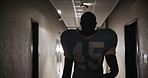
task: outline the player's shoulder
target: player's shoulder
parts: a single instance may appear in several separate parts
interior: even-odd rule
[[[103,32],[109,34],[115,34],[116,36],[116,32],[114,30],[107,28],[103,29],[100,30]]]
[[[67,34],[75,32],[77,30],[69,29],[71,30],[66,30],[63,32],[61,33],[63,34]]]
[[[62,32],[61,36],[65,36],[72,35],[72,32],[73,34],[76,30],[69,29],[71,30],[66,30],[63,32]]]

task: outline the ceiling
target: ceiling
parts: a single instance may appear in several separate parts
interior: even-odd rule
[[[118,2],[120,0],[50,0],[51,2],[54,6],[57,11],[59,11],[57,10],[61,11],[61,15],[60,13],[61,18],[58,20],[63,20],[65,24],[68,29],[72,29],[75,28],[80,27],[80,23],[79,25],[81,15],[85,12],[87,11],[92,12],[96,15],[97,19],[97,27],[100,27],[112,11]]]

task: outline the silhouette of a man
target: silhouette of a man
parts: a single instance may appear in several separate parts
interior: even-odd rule
[[[115,53],[116,53],[115,49],[117,44],[117,36],[115,32],[113,30],[109,29],[99,29],[95,30],[96,24],[97,24],[95,15],[93,13],[89,12],[85,12],[81,17],[81,22],[80,22],[82,30],[77,29],[75,30],[67,30],[62,33],[61,37],[61,41],[64,51],[65,59],[65,63],[64,67],[63,74],[62,78],[71,78],[71,72],[73,63],[74,61],[74,70],[72,78],[115,78],[118,73],[118,66]],[[103,69],[102,65],[104,58],[105,57],[108,64],[110,68],[110,72],[105,74],[103,74]]]

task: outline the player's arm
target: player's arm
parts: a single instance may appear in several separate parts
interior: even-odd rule
[[[61,36],[61,42],[64,52],[65,60],[63,73],[62,78],[71,78],[71,73],[73,62],[73,56],[70,50],[70,47],[69,46],[71,45],[68,39],[67,40],[67,36],[68,36],[66,32],[64,32]]]
[[[67,58],[65,58],[65,62],[64,67],[63,74],[62,78],[71,78],[71,71],[73,63],[73,59]]]
[[[71,52],[67,51],[65,46],[63,46],[64,50],[65,60],[64,67],[63,74],[62,78],[71,78],[71,73],[73,62],[73,56]]]
[[[116,57],[116,51],[115,51],[117,44],[117,36],[115,32],[113,32],[112,35],[112,39],[110,43],[109,42],[110,47],[106,53],[105,52],[105,57],[108,65],[110,68],[110,72],[105,74],[105,76],[104,74],[105,78],[112,78],[116,77],[119,71],[119,70]]]
[[[109,64],[110,69],[110,73],[108,73],[104,74],[105,78],[113,78],[117,76],[119,70],[118,67],[117,60],[115,55],[113,55],[109,54],[111,55],[107,55],[105,56],[108,66]]]

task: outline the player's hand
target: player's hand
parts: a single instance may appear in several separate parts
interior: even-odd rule
[[[115,78],[113,77],[112,77],[107,73],[103,75],[103,78]]]

